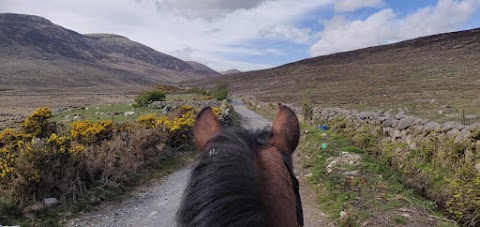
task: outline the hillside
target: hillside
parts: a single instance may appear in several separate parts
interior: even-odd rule
[[[229,69],[231,70],[227,70],[220,73],[226,75],[230,74],[234,74],[241,73],[241,71],[236,69]]]
[[[56,25],[44,18],[36,16],[15,14],[0,14],[0,84],[0,89],[15,88],[53,88],[76,87],[95,87],[140,86],[161,83],[173,83],[181,81],[208,77],[220,74],[214,71],[197,70],[185,61],[157,51],[142,44],[132,41],[125,37],[109,34],[95,34],[83,35],[71,30]]]
[[[422,105],[426,108],[436,108],[434,113],[446,108],[466,109],[467,114],[480,114],[480,62],[480,29],[463,31],[429,36],[392,44],[307,59],[271,69],[244,73],[222,77],[221,82],[227,82],[234,93],[243,94],[253,94],[265,101],[279,101],[300,103],[308,99],[311,103],[324,106],[333,106],[358,108],[362,106],[385,110],[392,109],[396,103],[410,110]],[[207,85],[221,81],[213,79],[205,81],[198,81],[191,85]]]
[[[207,75],[209,74],[212,75],[219,75],[221,74],[217,72],[205,65],[198,62],[192,61],[186,61],[192,68],[199,72],[201,72]]]

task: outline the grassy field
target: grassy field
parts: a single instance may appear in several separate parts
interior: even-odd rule
[[[84,119],[97,120],[113,120],[117,122],[130,121],[147,112],[160,113],[160,110],[145,108],[134,109],[129,105],[133,103],[136,95],[128,92],[124,94],[113,95],[94,93],[73,95],[69,93],[60,93],[49,91],[44,91],[37,94],[32,93],[23,95],[19,94],[0,95],[0,130],[7,127],[15,127],[35,110],[40,107],[48,107],[53,110],[58,109],[65,109],[55,114],[53,120],[60,123],[70,123],[75,115],[81,115]],[[181,101],[202,100],[207,99],[210,97],[186,92],[178,93],[167,94],[166,101]],[[134,115],[126,117],[123,113],[127,111],[135,111]]]
[[[351,145],[344,139],[336,134],[309,126],[303,126],[304,135],[300,144],[300,151],[303,158],[302,167],[311,171],[310,182],[317,194],[317,201],[321,210],[327,213],[332,221],[342,226],[458,226],[453,222],[447,219],[438,211],[434,202],[426,200],[420,197],[413,191],[402,184],[399,176],[387,167],[380,164],[370,157],[361,149]]]

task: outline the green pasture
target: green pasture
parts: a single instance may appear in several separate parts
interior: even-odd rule
[[[134,102],[133,99],[131,104],[115,104],[93,105],[82,108],[75,109],[71,111],[65,112],[53,117],[52,120],[58,123],[63,123],[67,124],[73,122],[74,116],[81,116],[82,119],[87,120],[95,121],[100,120],[111,120],[115,122],[127,122],[132,121],[136,119],[140,116],[150,113],[162,114],[162,110],[149,107],[132,108],[132,105]],[[203,100],[209,97],[193,94],[167,94],[166,101],[169,102],[178,101],[182,101]],[[133,110],[134,114],[133,115],[125,116],[125,112],[128,112]]]

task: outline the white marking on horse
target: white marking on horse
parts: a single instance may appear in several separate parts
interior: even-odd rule
[[[209,152],[209,157],[211,157],[213,155],[217,155],[218,153],[215,148],[212,148]]]

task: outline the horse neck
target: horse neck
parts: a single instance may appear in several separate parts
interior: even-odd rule
[[[298,226],[296,214],[296,202],[290,175],[284,164],[282,155],[276,148],[273,147],[257,151],[256,168],[257,182],[261,195],[262,202],[265,208],[269,225],[270,226],[291,227]]]

